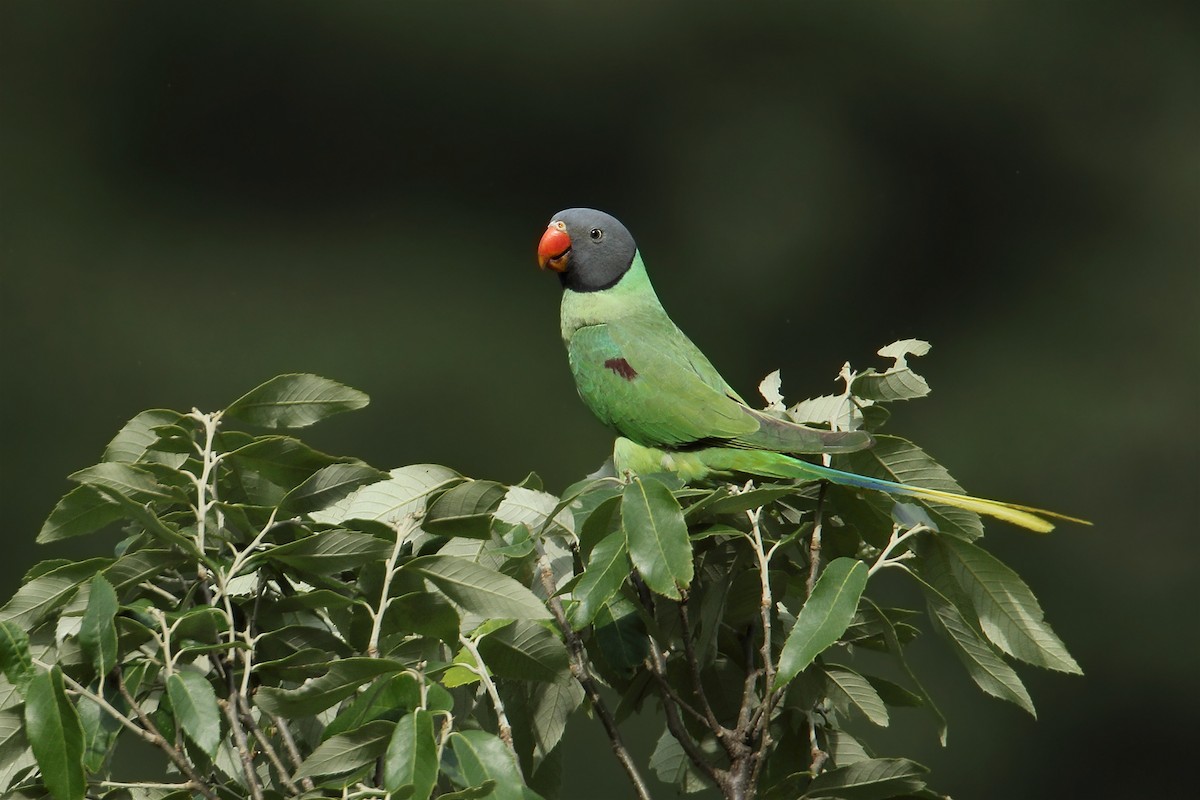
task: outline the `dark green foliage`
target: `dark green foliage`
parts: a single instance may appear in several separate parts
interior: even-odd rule
[[[252,435],[229,426],[235,420],[271,428],[297,428],[366,403],[366,395],[320,377],[288,374],[267,382],[216,414],[149,410],[134,417],[55,508],[38,536],[44,542],[108,530],[120,537],[111,558],[40,563],[0,612],[0,788],[5,796],[127,797],[131,778],[115,773],[112,751],[136,736],[158,748],[175,786],[141,786],[142,797],[295,797],[492,798],[522,800],[559,797],[566,725],[584,705],[613,738],[628,712],[647,705],[662,710],[663,733],[648,764],[626,764],[639,797],[650,773],[688,792],[715,784],[727,798],[846,798],[931,797],[924,768],[903,758],[877,758],[843,728],[849,719],[887,727],[895,707],[926,708],[945,739],[945,720],[905,659],[905,648],[928,624],[917,610],[881,607],[870,599],[871,577],[886,568],[907,573],[933,624],[982,690],[1033,712],[1033,703],[1008,658],[1066,672],[1080,672],[1024,581],[976,542],[983,529],[972,514],[894,506],[885,498],[794,483],[686,488],[674,476],[603,478],[576,483],[560,497],[546,493],[535,475],[516,486],[466,478],[443,466],[415,465],[384,472],[351,458],[326,455],[287,435]],[[886,352],[897,361],[891,369],[846,375],[848,393],[794,405],[792,418],[871,428],[887,419],[880,403],[923,396],[929,388],[904,362],[922,343],[905,342]],[[953,482],[943,468],[904,439],[883,438],[875,451],[846,457],[843,465],[941,488]],[[889,655],[897,668],[884,676],[858,650]],[[786,414],[776,384],[763,386],[775,413]],[[610,708],[597,688],[603,683],[620,699]]]

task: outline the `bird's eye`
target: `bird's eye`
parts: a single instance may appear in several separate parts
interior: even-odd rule
[[[604,235],[603,231],[597,228],[590,229],[589,235],[592,241],[598,242],[602,240]]]

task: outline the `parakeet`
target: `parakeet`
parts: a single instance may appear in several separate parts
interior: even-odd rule
[[[1053,512],[871,478],[804,461],[793,455],[850,452],[872,446],[872,437],[865,431],[826,431],[782,420],[750,407],[667,315],[652,285],[632,235],[615,217],[595,209],[571,208],[555,214],[538,243],[538,266],[557,272],[562,285],[561,330],[578,393],[591,412],[621,435],[614,448],[614,463],[619,473],[677,472],[688,483],[741,473],[776,478],[826,481],[963,508],[1043,533],[1054,528],[1048,517],[1079,521]]]

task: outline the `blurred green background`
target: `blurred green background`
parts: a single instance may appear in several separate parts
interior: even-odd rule
[[[919,365],[934,395],[897,409],[889,428],[924,445],[974,491],[1093,518],[1095,530],[1067,526],[1044,539],[993,524],[988,545],[1027,579],[1088,675],[1082,679],[1025,669],[1040,719],[979,694],[941,644],[925,636],[916,653],[952,723],[946,751],[923,716],[899,713],[881,749],[931,764],[935,787],[963,798],[1181,796],[1197,706],[1196,495],[1200,485],[1200,323],[1200,51],[1195,12],[1135,3],[413,3],[63,4],[7,0],[0,8],[0,280],[2,460],[7,552],[0,573],[5,598],[34,561],[112,545],[112,540],[38,548],[32,538],[74,470],[91,464],[125,419],[146,407],[217,409],[270,375],[314,371],[370,392],[370,408],[314,428],[311,443],[386,467],[430,460],[510,483],[536,469],[557,490],[599,465],[612,440],[576,399],[557,332],[558,281],[534,269],[534,246],[553,211],[585,204],[615,212],[635,233],[668,311],[744,394],[778,366],[789,400],[831,391],[842,361],[869,366],[879,345],[914,335],[935,344]],[[580,739],[568,759],[568,798],[625,797],[628,792],[601,736]]]

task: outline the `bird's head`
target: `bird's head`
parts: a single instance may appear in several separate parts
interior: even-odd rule
[[[574,208],[564,210],[554,215],[539,243],[538,250],[539,267],[557,272],[564,287],[579,292],[600,291],[615,285],[629,269],[635,256],[636,245],[629,231],[614,217],[598,210],[585,208]]]

